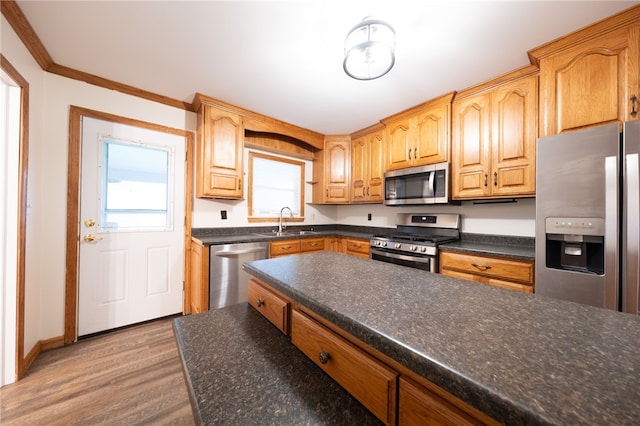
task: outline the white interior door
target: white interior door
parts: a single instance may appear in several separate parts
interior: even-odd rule
[[[82,121],[82,150],[80,196],[80,224],[78,304],[78,337],[181,312],[183,303],[184,249],[184,193],[185,137],[137,127],[84,117]]]

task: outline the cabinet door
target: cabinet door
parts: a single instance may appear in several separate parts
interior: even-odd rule
[[[399,169],[411,166],[411,158],[413,158],[413,148],[410,137],[410,121],[408,118],[404,120],[390,123],[387,128],[386,142],[387,146],[386,152],[387,162],[387,170]]]
[[[491,99],[492,128],[491,137],[491,173],[490,180],[491,196],[524,195],[528,194],[535,195],[535,147],[537,135],[537,109],[538,77],[533,76],[511,82],[499,87],[492,92]]]
[[[188,288],[189,299],[190,311],[193,314],[200,313],[208,310],[209,288],[209,253],[208,246],[203,245],[198,239],[192,239],[191,243],[189,260],[190,264],[190,276]]]
[[[350,141],[339,140],[337,141],[326,141],[325,144],[325,195],[325,202],[330,203],[349,203],[350,151]]]
[[[384,173],[384,163],[383,159],[384,141],[384,132],[378,132],[373,134],[367,135],[352,141],[351,164],[352,162],[351,187],[351,202],[354,203],[382,202],[383,197],[382,192]]]
[[[414,148],[413,165],[424,165],[448,161],[449,141],[450,105],[448,101],[447,103],[433,106],[421,113],[415,118],[414,135]]]
[[[632,106],[630,100],[632,93],[640,97],[638,75],[640,64],[638,43],[640,26],[636,24],[630,27],[622,28],[574,45],[540,60],[541,107],[540,128],[541,137],[595,125],[627,121],[639,118],[631,116]]]
[[[351,188],[351,201],[355,203],[365,202],[367,198],[366,192],[367,190],[368,168],[369,168],[367,142],[365,136],[352,141],[352,150],[351,154],[352,164],[352,172],[351,179],[352,183]]]
[[[242,179],[243,175],[243,141],[244,131],[241,119],[239,116],[205,105],[200,110],[199,136],[196,165],[197,169],[196,197],[212,198],[241,199],[243,195]]]
[[[453,105],[452,121],[453,125],[452,142],[452,198],[478,198],[490,195],[489,179],[490,167],[490,94],[482,94],[455,101]]]
[[[384,163],[384,132],[377,132],[366,137],[366,145],[368,149],[369,167],[367,193],[367,198],[369,202],[383,202],[383,197]]]

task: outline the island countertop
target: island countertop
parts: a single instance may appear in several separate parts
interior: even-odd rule
[[[505,424],[637,424],[640,417],[640,317],[574,303],[521,293],[386,263],[329,252],[253,261],[244,265],[245,270],[292,299],[306,306],[360,340],[459,398]]]

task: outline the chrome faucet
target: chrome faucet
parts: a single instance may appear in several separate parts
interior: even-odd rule
[[[283,227],[283,213],[285,209],[289,210],[290,216],[292,218],[294,217],[291,209],[290,208],[285,206],[281,209],[280,213],[279,228],[278,232],[282,232],[284,228],[285,230],[286,228],[286,223]]]

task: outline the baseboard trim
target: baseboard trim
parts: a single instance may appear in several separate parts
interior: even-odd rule
[[[18,377],[23,377],[28,370],[31,365],[42,351],[60,347],[64,346],[64,336],[59,336],[51,338],[38,341],[29,352],[25,357],[22,364],[22,369],[21,373]]]

